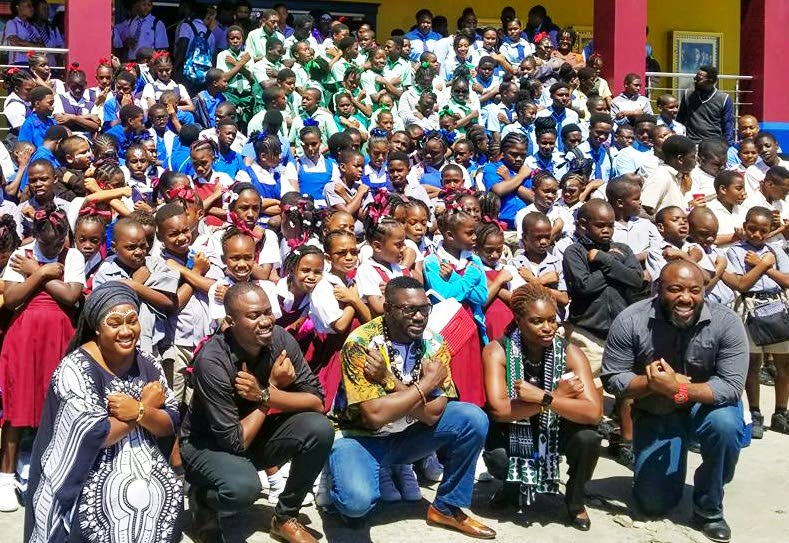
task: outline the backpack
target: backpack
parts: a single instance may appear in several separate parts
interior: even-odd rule
[[[184,77],[191,83],[200,84],[205,82],[206,72],[212,68],[212,53],[208,43],[209,31],[201,33],[197,30],[193,22],[188,22],[193,34],[193,38],[188,47],[182,72]]]

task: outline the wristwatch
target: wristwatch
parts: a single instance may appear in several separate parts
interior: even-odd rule
[[[541,408],[541,412],[549,408],[553,400],[553,396],[549,393],[545,392],[543,397],[540,403]]]
[[[680,383],[678,386],[678,390],[673,396],[673,400],[676,405],[683,405],[689,401],[688,389],[688,385],[685,383]]]
[[[265,387],[267,388],[261,389],[260,394],[258,399],[258,403],[263,407],[268,407],[268,403],[270,399],[270,391],[269,387]]]

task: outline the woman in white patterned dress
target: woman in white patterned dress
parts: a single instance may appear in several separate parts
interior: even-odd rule
[[[140,326],[138,318],[139,298],[125,283],[114,281],[97,287],[87,299],[74,337],[65,356],[53,374],[31,460],[30,500],[25,519],[25,541],[33,543],[102,542],[168,543],[179,539],[176,523],[182,504],[182,483],[172,470],[155,439],[174,435],[179,422],[177,403],[166,382],[161,366],[152,358],[137,349]]]

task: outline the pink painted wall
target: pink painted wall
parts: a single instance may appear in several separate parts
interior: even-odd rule
[[[647,17],[647,0],[594,0],[594,37],[595,49],[603,54],[604,66],[604,75],[608,81],[614,96],[620,93],[625,75],[631,72],[640,73],[643,79],[646,54],[645,48]]]
[[[786,59],[787,41],[787,28],[789,28],[789,3],[785,0],[742,0],[741,15],[742,26],[740,55],[741,73],[752,75],[755,79],[749,84],[753,93],[745,99],[754,104],[749,110],[761,120],[772,122],[789,122],[789,102],[784,91],[789,87],[789,63]]]
[[[112,2],[108,0],[68,0],[66,5],[65,40],[69,49],[68,63],[78,62],[86,72],[89,85],[95,85],[95,69],[100,58],[109,58],[111,51],[112,19]]]

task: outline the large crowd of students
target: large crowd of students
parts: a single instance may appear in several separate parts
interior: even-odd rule
[[[735,119],[730,97],[717,89],[717,69],[703,65],[683,95],[646,96],[639,74],[608,82],[593,44],[577,53],[575,30],[556,26],[541,5],[522,20],[506,7],[499,27],[479,28],[473,8],[464,9],[452,34],[426,8],[416,13],[414,29],[385,36],[324,12],[290,15],[285,4],[262,10],[256,25],[247,1],[190,5],[173,33],[152,11],[151,0],[133,0],[130,17],[113,27],[113,51],[95,67],[71,63],[58,79],[43,48],[61,45],[55,32],[41,33],[39,1],[15,0],[4,43],[31,48],[29,54],[13,54],[4,76],[7,137],[1,146],[0,259],[2,437],[0,512],[26,505],[26,541],[176,541],[188,502],[194,541],[223,542],[222,522],[258,499],[263,486],[275,511],[270,533],[291,543],[316,541],[298,519],[299,508],[311,502],[355,525],[379,502],[421,500],[420,482],[441,482],[427,522],[482,539],[496,532],[465,514],[476,479],[503,480],[490,506],[526,508],[542,493],[559,493],[561,456],[567,457],[566,516],[577,530],[591,529],[583,498],[605,438],[613,458],[634,470],[636,501],[645,512],[660,515],[680,501],[688,448],[700,447],[705,462],[696,477],[693,514],[705,536],[728,542],[722,487],[732,479],[747,419],[755,440],[766,431],[758,395],[763,361],[774,365],[776,398],[769,429],[789,434],[789,334],[773,324],[786,315],[789,166],[775,138],[748,114]],[[603,417],[603,388],[617,397],[614,411]],[[657,449],[677,447],[668,466]]]

